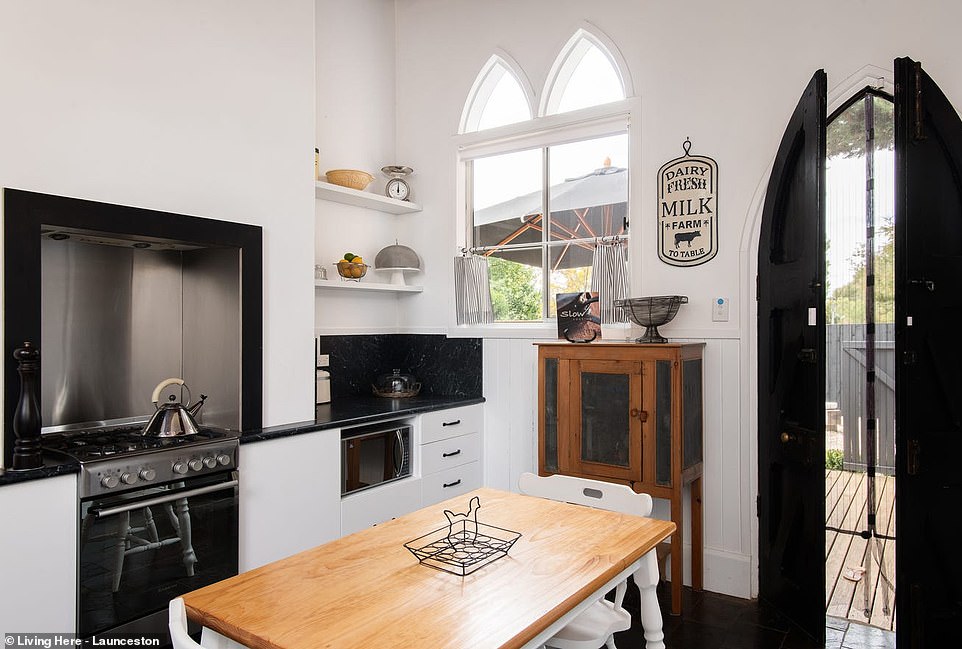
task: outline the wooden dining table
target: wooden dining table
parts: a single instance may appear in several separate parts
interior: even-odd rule
[[[642,588],[642,620],[649,649],[663,648],[662,621],[654,590],[658,572],[653,549],[676,529],[672,522],[621,514],[496,490],[482,488],[183,595],[189,618],[205,627],[204,638],[228,639],[226,646],[259,649],[369,649],[387,647],[398,649],[511,649],[539,647],[566,623],[634,572],[637,582],[648,581],[649,588]],[[463,577],[423,565],[404,545],[447,524],[443,511],[466,512],[473,496],[479,497],[478,522],[521,533],[508,554]]]

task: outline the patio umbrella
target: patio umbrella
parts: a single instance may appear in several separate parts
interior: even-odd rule
[[[550,188],[549,203],[551,214],[549,228],[551,241],[560,242],[623,234],[627,214],[628,176],[626,169],[607,165],[582,176],[571,178]],[[545,225],[542,213],[542,191],[536,191],[475,211],[474,218],[476,246],[500,246],[512,244],[540,242]],[[592,245],[573,243],[564,247],[551,261],[552,270],[587,266],[591,264]],[[483,254],[541,267],[541,253],[539,249],[514,250],[498,248]]]

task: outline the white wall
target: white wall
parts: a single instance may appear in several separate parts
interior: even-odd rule
[[[314,3],[310,0],[263,3],[228,0],[150,2],[118,0],[59,0],[40,3],[13,0],[0,4],[0,186],[260,225],[264,227],[264,424],[303,420],[313,415],[311,375],[313,220],[314,58]]]
[[[746,597],[753,592],[756,538],[753,500],[756,487],[754,412],[754,272],[755,210],[763,194],[771,161],[786,123],[806,83],[818,67],[827,70],[830,89],[869,64],[891,71],[894,57],[909,55],[922,63],[956,105],[962,105],[962,78],[957,74],[954,26],[962,17],[962,6],[941,0],[915,1],[816,0],[803,5],[747,0],[734,3],[694,0],[683,5],[627,0],[587,3],[582,0],[475,1],[463,0],[397,0],[397,156],[420,172],[415,185],[424,211],[402,231],[412,248],[437,252],[426,265],[424,293],[399,303],[399,326],[413,331],[448,326],[452,316],[452,257],[458,239],[455,136],[464,101],[481,66],[498,47],[517,60],[539,95],[556,54],[578,27],[588,21],[614,40],[628,64],[638,100],[632,123],[632,181],[631,190],[633,295],[680,293],[692,299],[666,331],[672,337],[706,340],[706,588]],[[719,163],[719,253],[713,261],[698,267],[679,270],[656,259],[656,172],[662,163],[681,154],[686,136],[693,141],[692,153],[712,156]],[[486,481],[493,486],[514,487],[518,472],[534,468],[535,402],[531,340],[521,337],[485,340]],[[709,302],[720,295],[731,299],[731,321],[712,323]]]
[[[317,0],[316,30],[317,36],[317,146],[319,150],[321,181],[326,170],[347,168],[367,171],[376,177],[367,190],[381,195],[387,178],[380,172],[382,166],[404,162],[395,160],[395,4],[388,0]],[[397,216],[320,200],[316,203],[315,263],[325,265],[330,279],[338,278],[333,265],[346,251],[360,255],[373,267],[376,253],[383,247],[393,244],[405,219],[418,217]],[[393,332],[397,327],[398,302],[406,298],[392,293],[349,292],[341,290],[317,290],[314,324],[318,333],[370,333]],[[364,282],[388,281],[386,276],[370,268]]]

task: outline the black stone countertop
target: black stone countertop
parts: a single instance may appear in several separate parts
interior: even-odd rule
[[[334,403],[316,406],[316,419],[300,422],[244,431],[240,436],[240,443],[244,444],[328,429],[361,424],[397,417],[403,417],[425,412],[483,403],[485,398],[437,397],[416,397],[401,399],[392,399],[369,396],[344,397]],[[80,466],[76,461],[66,460],[61,464],[47,459],[45,466],[35,469],[18,471],[0,469],[0,486],[79,472]]]
[[[71,460],[65,460],[62,464],[47,460],[44,466],[35,469],[21,470],[0,469],[0,487],[10,484],[14,484],[22,482],[68,474],[79,473],[80,466],[78,462]]]
[[[343,397],[332,403],[317,406],[315,420],[244,431],[240,438],[241,444],[250,443],[333,428],[356,425],[432,411],[484,403],[484,398],[442,397],[415,397],[399,399],[380,398],[373,396]]]

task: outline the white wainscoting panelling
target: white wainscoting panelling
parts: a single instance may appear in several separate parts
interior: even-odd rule
[[[483,387],[485,399],[484,470],[484,485],[517,492],[520,475],[527,471],[537,471],[537,350],[531,339],[485,339],[483,346]]]

